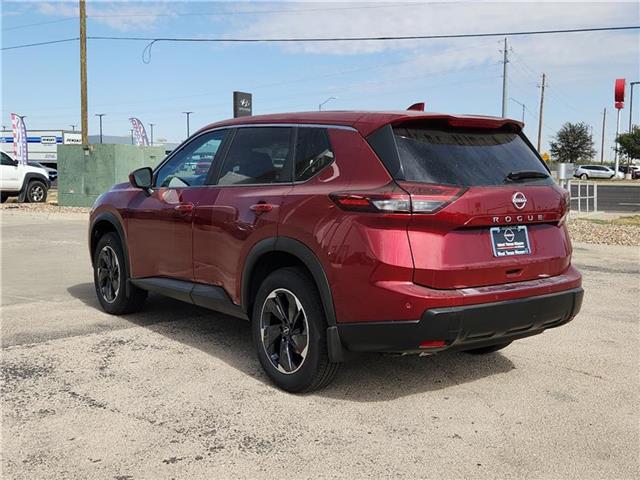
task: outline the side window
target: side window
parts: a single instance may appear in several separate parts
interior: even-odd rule
[[[194,140],[175,155],[157,171],[155,185],[159,187],[180,188],[204,185],[209,171],[223,141],[227,134],[228,130],[222,130],[205,134]]]
[[[6,166],[13,166],[14,164],[10,157],[5,153],[4,152],[0,152],[1,156],[1,165]]]
[[[296,146],[295,173],[295,181],[303,181],[309,179],[334,160],[334,155],[329,140],[327,129],[319,128],[299,127],[298,132]]]
[[[290,144],[292,128],[286,127],[248,127],[246,128],[238,128],[221,169],[218,182],[219,185],[251,184],[277,183],[290,181]]]

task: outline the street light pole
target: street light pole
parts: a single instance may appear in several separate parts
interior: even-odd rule
[[[134,145],[134,130],[132,129],[130,129],[131,137],[131,144]]]
[[[94,115],[98,117],[99,117],[99,121],[100,139],[100,144],[104,143],[103,142],[103,134],[102,121],[102,117],[106,115],[107,114],[101,113],[99,114]]]
[[[71,125],[68,125],[72,127],[72,131],[76,132],[75,131],[76,129],[76,125],[70,124]]]
[[[632,129],[632,122],[633,100],[633,94],[634,86],[640,84],[640,81],[633,81],[635,82],[630,82],[630,93],[629,114],[629,133],[631,133]]]
[[[602,129],[601,146],[601,164],[603,164],[604,158],[605,139],[606,121],[606,106],[603,111]]]
[[[154,143],[153,131],[153,128],[155,124],[154,123],[150,123],[150,143],[152,147]]]
[[[188,111],[184,112],[181,112],[186,115],[186,121],[187,139],[190,135],[190,124],[189,122],[190,114],[195,113],[192,111]]]
[[[329,101],[333,100],[337,100],[337,97],[332,97],[334,96],[327,98],[325,101],[319,104],[319,111],[322,111],[322,106],[329,102]]]

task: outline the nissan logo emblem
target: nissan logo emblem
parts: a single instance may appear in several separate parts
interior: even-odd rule
[[[523,210],[527,203],[527,200],[524,194],[520,192],[515,192],[512,198],[512,202],[515,207],[519,210]]]
[[[514,240],[515,236],[515,234],[512,229],[508,228],[510,229],[505,230],[503,234],[504,237],[507,242],[511,242]]]

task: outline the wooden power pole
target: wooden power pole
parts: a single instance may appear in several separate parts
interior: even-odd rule
[[[82,143],[85,148],[88,144],[88,115],[87,92],[87,76],[86,53],[86,0],[79,0],[80,24],[80,67],[81,111],[81,133]]]
[[[546,83],[546,77],[545,73],[542,74],[541,91],[540,107],[539,116],[538,135],[537,142],[537,149],[539,153],[541,150],[541,139],[542,135],[543,117],[544,98],[544,94]]]

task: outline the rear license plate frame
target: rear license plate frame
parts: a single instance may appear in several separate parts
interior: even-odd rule
[[[514,226],[502,226],[490,228],[490,237],[492,249],[494,257],[500,258],[513,256],[530,255],[531,251],[527,225],[516,225]]]

